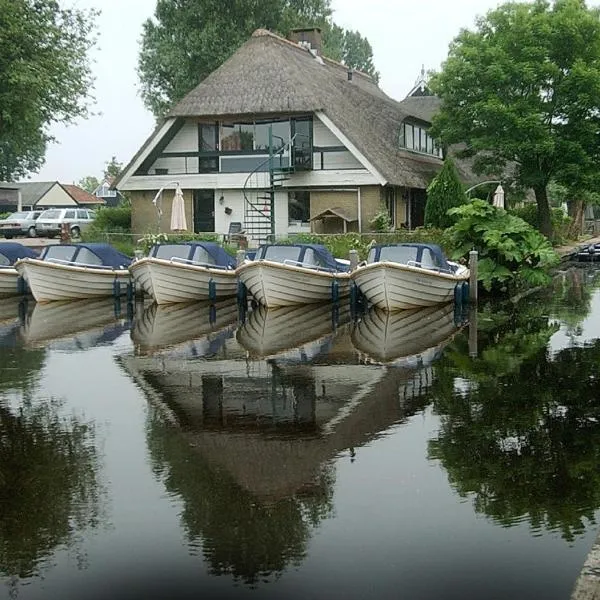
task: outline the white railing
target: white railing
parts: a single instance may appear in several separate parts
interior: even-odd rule
[[[178,262],[195,266],[201,266],[207,268],[217,269],[224,270],[230,270],[232,267],[226,266],[218,265],[211,263],[196,261],[189,259],[178,257],[171,257],[170,262]]]

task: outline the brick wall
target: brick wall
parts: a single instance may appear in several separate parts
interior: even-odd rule
[[[362,231],[365,232],[373,230],[369,223],[380,210],[382,199],[382,190],[381,186],[363,186],[361,189],[361,204],[362,208],[361,212],[362,222]]]

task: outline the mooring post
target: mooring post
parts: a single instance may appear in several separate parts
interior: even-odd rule
[[[476,304],[478,299],[478,252],[475,250],[471,250],[469,253],[469,264],[468,264],[470,272],[469,287],[469,301],[474,304]]]
[[[236,266],[238,267],[242,265],[245,259],[246,255],[246,254],[245,250],[237,250],[236,255]]]
[[[472,304],[469,309],[469,335],[468,340],[469,356],[472,358],[477,358],[478,354],[478,316],[477,309],[476,305]]]
[[[352,248],[349,252],[350,270],[352,271],[356,269],[358,265],[358,251]]]

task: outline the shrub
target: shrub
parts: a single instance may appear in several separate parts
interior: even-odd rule
[[[455,259],[465,257],[472,248],[479,252],[478,279],[487,292],[511,284],[519,284],[541,285],[549,282],[548,268],[558,263],[559,259],[547,238],[522,219],[502,209],[497,208],[482,200],[475,200],[470,203],[449,211],[458,219],[457,223],[446,232],[447,243],[453,250],[450,255]]]
[[[0,212],[0,220],[8,218],[12,213],[6,212]]]
[[[109,232],[114,231],[131,231],[131,206],[125,206],[111,207],[102,207],[97,210],[93,225],[96,229]]]
[[[390,230],[392,226],[392,221],[389,214],[387,207],[383,203],[379,210],[375,215],[369,222],[374,231],[381,232],[386,232]]]
[[[568,239],[568,230],[572,220],[568,215],[566,215],[562,208],[551,208],[551,220],[553,232],[553,244],[560,244]],[[539,229],[539,222],[537,204],[529,202],[522,207],[510,209],[510,213],[522,219],[536,229]]]
[[[453,225],[456,221],[456,216],[447,212],[451,209],[466,203],[467,199],[455,165],[451,158],[447,158],[444,163],[442,169],[433,180],[427,189],[427,200],[425,208],[425,225],[444,229]]]

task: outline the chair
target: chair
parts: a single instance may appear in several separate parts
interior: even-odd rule
[[[228,233],[223,235],[223,243],[234,244],[240,245],[240,242],[245,241],[245,230],[243,230],[242,222],[230,222]]]

